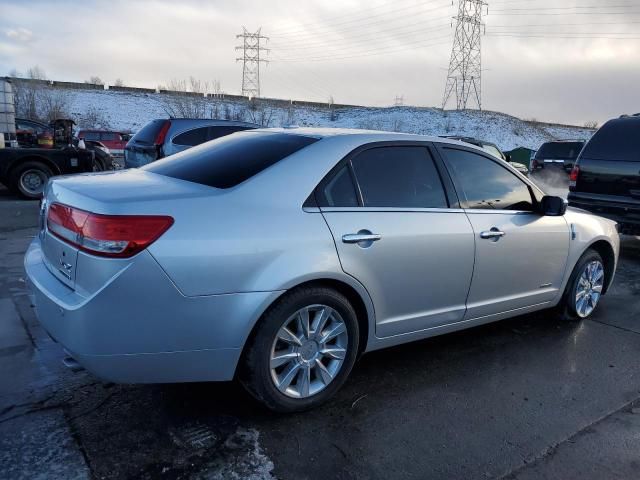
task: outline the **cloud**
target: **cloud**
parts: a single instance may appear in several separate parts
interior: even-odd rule
[[[33,39],[33,32],[26,28],[20,27],[18,28],[13,28],[5,30],[5,35],[9,40],[14,42],[23,44],[30,43]]]
[[[243,26],[253,32],[262,26],[262,34],[269,36],[269,64],[260,66],[262,95],[290,99],[327,101],[331,95],[337,103],[391,105],[396,95],[403,95],[407,104],[438,107],[442,99],[453,34],[451,17],[457,13],[450,0],[345,0],[336,1],[262,0],[142,0],[136,1],[0,0],[0,74],[40,65],[52,79],[82,81],[96,74],[109,83],[120,77],[130,86],[152,87],[192,76],[205,81],[219,80],[226,93],[240,93],[242,69],[235,46]],[[569,7],[556,0],[520,1],[498,1],[484,18],[487,34],[483,38],[483,108],[542,120],[583,123],[588,120],[604,121],[640,103],[640,69],[640,7],[620,0],[603,0],[594,7]],[[591,38],[595,32],[611,38]]]

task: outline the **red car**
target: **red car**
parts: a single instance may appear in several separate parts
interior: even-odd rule
[[[101,142],[103,144],[108,148],[113,156],[119,157],[123,156],[125,147],[131,135],[130,133],[106,130],[89,129],[78,130],[77,137],[81,139]]]

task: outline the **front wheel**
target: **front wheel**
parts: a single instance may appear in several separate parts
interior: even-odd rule
[[[589,249],[582,256],[577,263],[568,282],[562,302],[559,306],[562,319],[569,320],[578,320],[588,318],[594,311],[602,295],[605,282],[605,268],[603,260],[599,253],[594,250]]]
[[[282,412],[302,411],[318,406],[334,395],[347,378],[357,357],[359,340],[359,329],[355,311],[345,296],[333,289],[322,287],[304,287],[290,292],[277,301],[262,317],[246,349],[242,367],[241,380],[246,389],[257,399],[270,409]]]

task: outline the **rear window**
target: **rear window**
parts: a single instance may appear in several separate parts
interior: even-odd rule
[[[155,173],[217,188],[229,188],[239,184],[288,156],[317,141],[316,138],[281,133],[259,132],[239,132],[189,149],[143,167],[142,169]]]
[[[640,161],[640,118],[622,118],[609,121],[598,130],[587,144],[580,158],[596,160],[629,161],[637,162]]]
[[[548,142],[543,144],[537,152],[536,158],[541,159],[576,159],[581,150],[584,145],[584,142]]]
[[[120,136],[116,133],[108,132],[103,132],[101,135],[100,139],[106,141],[116,141],[120,140]]]
[[[134,135],[132,139],[137,142],[149,144],[153,144],[159,132],[165,123],[169,121],[165,119],[157,119],[159,120],[154,120],[145,125],[141,130]]]

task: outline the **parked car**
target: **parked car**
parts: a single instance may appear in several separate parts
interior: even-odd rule
[[[622,232],[636,235],[640,234],[640,115],[633,115],[610,120],[599,129],[584,147],[570,175],[569,194],[569,204],[617,221]]]
[[[54,134],[53,127],[45,123],[27,119],[16,118],[16,135],[19,147],[28,148],[54,148]]]
[[[260,127],[258,125],[244,122],[212,119],[199,119],[174,118],[152,120],[133,136],[126,146],[125,151],[125,168],[139,167],[173,154],[214,139],[236,132]]]
[[[122,169],[122,166],[111,153],[108,147],[107,147],[99,141],[83,140],[86,148],[94,153],[94,165],[93,172]],[[74,146],[78,146],[80,138],[75,137],[73,142]]]
[[[126,132],[96,129],[82,129],[77,132],[77,137],[81,139],[100,142],[108,148],[109,148],[111,154],[115,156],[124,156],[124,149],[130,137]]]
[[[565,171],[570,172],[580,152],[585,144],[585,140],[558,140],[544,143],[537,151],[532,162],[532,170],[540,169],[546,166],[557,166],[565,169]]]
[[[490,154],[511,164],[514,168],[525,176],[529,176],[529,168],[524,164],[512,161],[510,157],[500,150],[500,149],[496,144],[482,140],[476,139],[471,137],[457,136],[444,136],[441,138],[447,138],[460,141],[477,146],[488,152]]]
[[[241,380],[249,392],[271,409],[288,412],[311,408],[331,398],[346,380],[359,354],[555,306],[564,320],[588,318],[612,282],[620,247],[615,222],[569,208],[560,197],[550,197],[504,162],[478,148],[445,139],[404,134],[333,129],[262,129],[231,134],[135,170],[58,178],[50,182],[41,208],[42,228],[26,252],[25,268],[35,295],[36,310],[43,327],[71,354],[66,363],[115,382],[133,383]]]

